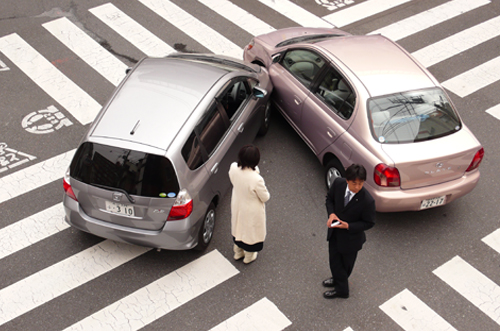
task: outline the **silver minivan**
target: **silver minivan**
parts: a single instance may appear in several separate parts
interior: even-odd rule
[[[177,250],[206,248],[213,235],[217,203],[229,187],[228,172],[230,163],[236,161],[238,150],[246,144],[251,143],[257,134],[264,135],[268,130],[270,110],[269,97],[273,89],[265,68],[227,57],[204,54],[176,54],[163,58],[145,58],[132,68],[98,115],[81,141],[63,181],[65,193],[63,199],[67,223],[74,227],[101,237],[149,247]]]

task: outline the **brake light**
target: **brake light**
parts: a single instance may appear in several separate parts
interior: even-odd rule
[[[72,199],[76,201],[78,201],[75,194],[74,193],[70,184],[69,167],[68,170],[66,172],[64,177],[63,178],[63,187],[66,195]]]
[[[400,176],[399,172],[397,168],[388,166],[384,164],[378,164],[374,170],[374,180],[377,185],[385,187],[400,187]]]
[[[484,156],[484,149],[482,148],[478,151],[477,151],[471,163],[467,169],[466,172],[472,171],[473,170],[477,168],[480,164]]]
[[[178,220],[187,218],[191,214],[193,207],[193,202],[191,197],[187,190],[182,189],[179,193],[171,209],[167,220]]]
[[[254,44],[254,40],[252,39],[247,46],[247,50],[249,50],[253,48]]]

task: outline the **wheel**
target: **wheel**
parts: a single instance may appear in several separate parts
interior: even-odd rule
[[[272,101],[268,100],[265,107],[264,116],[261,126],[258,132],[258,136],[264,136],[267,132],[269,128],[270,123],[270,119],[272,111],[272,107],[271,102]]]
[[[200,228],[198,235],[198,243],[195,249],[200,251],[205,250],[208,246],[212,238],[214,231],[215,221],[216,217],[215,206],[212,202],[210,204],[204,218],[202,226]]]
[[[328,189],[329,189],[336,178],[345,176],[345,170],[344,168],[338,159],[331,159],[327,164],[325,168],[325,180],[327,188]]]

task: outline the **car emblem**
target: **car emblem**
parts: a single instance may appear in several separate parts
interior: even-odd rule
[[[442,162],[438,162],[436,165],[437,168],[442,168],[443,167],[443,163]]]
[[[120,201],[123,195],[124,194],[120,193],[114,192],[112,195],[113,202],[114,201]]]

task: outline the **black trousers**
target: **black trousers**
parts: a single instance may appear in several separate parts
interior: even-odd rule
[[[335,288],[336,292],[342,295],[348,295],[349,291],[348,278],[352,272],[357,256],[358,252],[357,251],[350,253],[340,253],[337,249],[336,244],[334,240],[329,240],[329,262],[332,275],[334,280]]]

